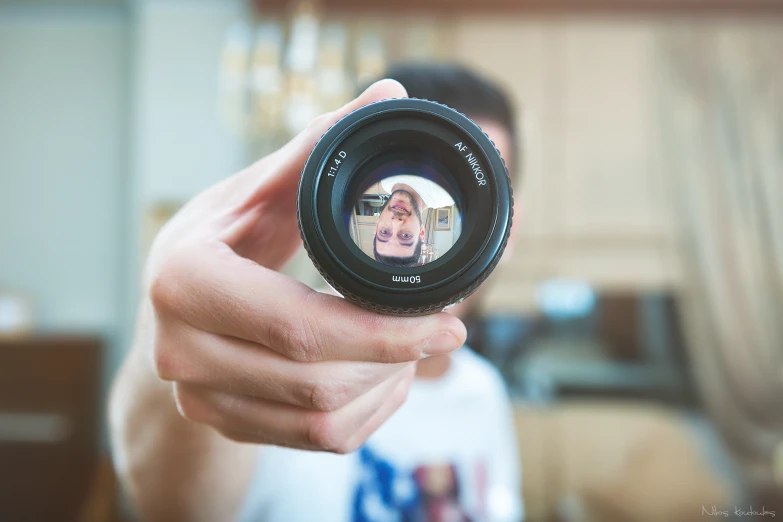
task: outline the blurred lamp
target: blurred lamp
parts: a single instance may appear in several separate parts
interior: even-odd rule
[[[21,295],[8,293],[0,292],[0,338],[7,337],[20,337],[29,334],[33,328],[33,310],[29,300]]]
[[[537,301],[539,308],[543,314],[551,319],[558,320],[576,319],[587,316],[593,311],[596,301],[595,291],[586,282],[567,279],[551,279],[541,284],[537,291]]]

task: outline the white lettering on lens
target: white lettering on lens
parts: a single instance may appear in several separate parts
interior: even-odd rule
[[[392,275],[392,281],[395,282],[401,282],[414,284],[418,283],[422,283],[421,282],[420,276],[396,276]]]
[[[475,178],[478,182],[479,186],[486,184],[485,176],[477,159],[472,152],[466,155],[466,159],[471,167],[474,173]]]
[[[483,186],[487,184],[487,180],[485,179],[485,175],[480,165],[478,160],[463,142],[457,142],[454,146],[459,152],[467,152],[465,158],[472,170],[479,186]]]
[[[333,161],[334,165],[330,166],[327,175],[330,177],[334,177],[339,169],[339,165],[341,164],[341,160],[338,158],[343,158],[344,160],[347,156],[347,153],[344,151],[340,151],[338,154],[339,157],[335,157]]]

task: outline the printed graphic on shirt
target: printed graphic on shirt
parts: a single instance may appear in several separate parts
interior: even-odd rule
[[[359,452],[361,470],[353,501],[353,522],[478,522],[475,508],[470,514],[464,504],[465,493],[463,489],[471,482],[478,490],[472,493],[479,506],[483,505],[485,484],[483,464],[476,467],[473,480],[469,481],[458,473],[458,467],[451,463],[431,463],[410,469],[398,469],[390,462],[380,457],[365,445]]]

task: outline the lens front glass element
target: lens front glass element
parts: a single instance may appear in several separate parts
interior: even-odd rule
[[[356,175],[362,178],[353,194],[353,204],[349,208],[346,222],[352,240],[366,255],[378,262],[388,266],[409,267],[421,266],[436,260],[450,250],[459,238],[462,228],[459,198],[455,192],[453,178],[438,162],[423,155],[414,158],[401,159],[392,157],[380,158],[371,162]]]

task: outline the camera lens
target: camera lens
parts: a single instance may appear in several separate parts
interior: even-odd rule
[[[439,311],[469,296],[494,269],[508,240],[513,210],[512,192],[504,162],[492,142],[475,123],[458,112],[437,103],[415,99],[395,99],[370,104],[345,116],[324,134],[314,148],[303,170],[299,193],[299,222],[303,241],[312,260],[326,281],[346,298],[372,310],[394,314],[421,314]]]

